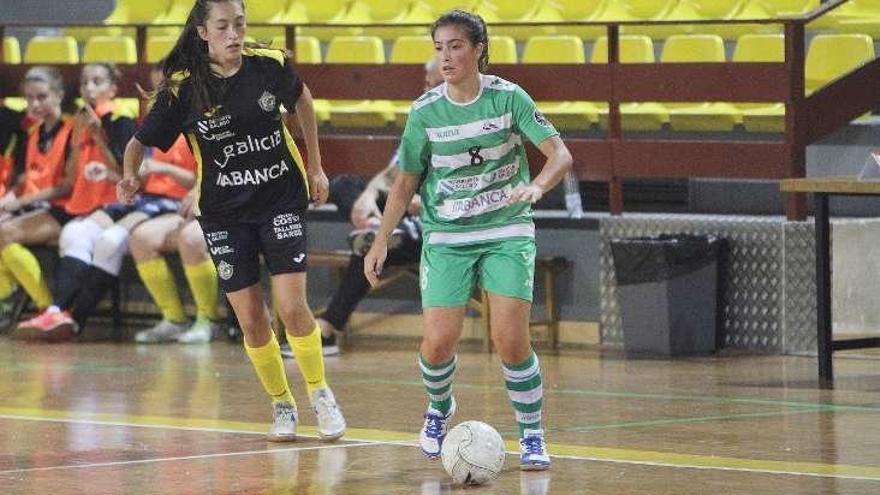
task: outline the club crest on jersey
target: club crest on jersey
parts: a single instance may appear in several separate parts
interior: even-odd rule
[[[534,112],[534,119],[537,124],[542,126],[545,127],[550,127],[550,123],[546,119],[542,113],[538,110],[536,109]]]
[[[276,106],[276,97],[271,93],[267,91],[264,91],[258,101],[261,108],[266,112],[271,112],[275,110]]]
[[[230,264],[225,261],[221,261],[217,266],[217,272],[219,277],[224,280],[229,280],[233,276],[234,272],[234,267]]]

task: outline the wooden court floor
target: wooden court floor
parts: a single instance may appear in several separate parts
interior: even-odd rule
[[[360,345],[327,362],[329,377],[351,427],[344,441],[329,444],[318,442],[295,362],[286,361],[303,420],[300,442],[273,445],[264,440],[271,409],[240,346],[224,342],[195,347],[97,343],[48,345],[22,343],[0,338],[0,494],[431,494],[453,493],[542,495],[547,494],[880,494],[880,358],[836,357],[837,390],[820,392],[815,385],[815,357],[729,356],[680,360],[627,360],[617,355],[585,351],[541,355],[544,370],[547,431],[554,467],[547,473],[520,473],[516,455],[509,455],[504,473],[491,485],[467,490],[451,486],[439,462],[423,458],[414,443],[425,403],[412,345]],[[455,420],[478,419],[492,423],[508,441],[509,452],[515,452],[515,428],[496,356],[463,351],[454,388],[460,407]]]

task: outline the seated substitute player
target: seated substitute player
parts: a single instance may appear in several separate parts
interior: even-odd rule
[[[455,348],[462,331],[466,304],[477,282],[488,294],[492,340],[502,360],[503,374],[520,432],[522,470],[549,469],[542,424],[542,380],[538,359],[530,345],[529,320],[533,289],[535,244],[531,205],[560,181],[572,164],[571,155],[551,124],[543,116],[527,93],[518,85],[495,76],[483,74],[488,62],[488,39],[486,25],[480,16],[456,9],[441,16],[431,28],[437,58],[445,83],[421,96],[413,104],[402,139],[399,162],[401,170],[391,190],[380,229],[365,260],[365,274],[372,284],[377,282],[387,255],[388,238],[418,188],[421,194],[424,237],[420,271],[420,281],[425,330],[420,348],[419,364],[429,400],[419,444],[428,457],[437,457],[456,406],[451,390],[456,364]],[[532,141],[548,159],[540,173],[531,181],[522,137]]]
[[[292,68],[288,52],[244,46],[246,26],[244,6],[240,0],[196,0],[176,45],[164,64],[164,81],[143,124],[126,149],[123,178],[117,191],[122,201],[130,201],[141,186],[135,172],[142,160],[144,145],[168,149],[180,133],[185,132],[199,164],[196,212],[220,280],[244,333],[245,349],[273,405],[273,423],[267,439],[275,441],[295,440],[298,415],[260,284],[260,254],[271,275],[272,295],[306,383],[322,439],[340,439],[347,426],[325,377],[319,330],[306,300],[306,246],[305,213],[310,197],[319,205],[327,200],[328,182],[322,168],[312,95]],[[307,168],[281,117],[280,105],[296,113],[308,151]]]
[[[181,193],[186,193],[178,212],[162,215],[140,224],[133,230],[129,243],[129,250],[143,282],[162,314],[162,320],[154,326],[135,335],[136,343],[180,342],[185,343],[201,343],[210,342],[217,329],[218,310],[217,306],[218,292],[217,274],[213,263],[210,259],[201,229],[192,214],[195,189],[182,189]],[[139,178],[143,180],[149,173],[157,168],[174,169],[173,164],[184,165],[187,170],[195,170],[195,162],[184,135],[180,135],[167,153],[152,147],[151,156],[145,159],[139,170]],[[196,319],[192,326],[188,324],[176,281],[163,255],[163,253],[178,252],[196,308]],[[154,90],[160,86],[164,76],[161,65],[151,71],[151,82]],[[147,180],[168,180],[169,176],[150,176]],[[194,184],[194,177],[190,174],[187,188]]]

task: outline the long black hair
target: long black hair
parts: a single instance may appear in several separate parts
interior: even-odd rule
[[[475,46],[479,43],[483,43],[483,49],[478,60],[478,71],[483,72],[487,69],[489,61],[489,42],[486,24],[482,17],[476,14],[462,10],[456,9],[448,12],[440,16],[431,26],[431,37],[434,38],[436,30],[443,26],[452,25],[456,25],[462,29],[471,43]]]
[[[200,37],[197,28],[206,24],[211,4],[233,1],[241,4],[243,11],[245,7],[244,0],[196,0],[189,14],[182,32],[174,46],[164,60],[163,69],[164,80],[158,90],[177,88],[182,82],[181,74],[188,74],[186,78],[192,89],[192,107],[194,111],[203,112],[211,108],[213,104],[209,88],[211,72],[207,42]]]

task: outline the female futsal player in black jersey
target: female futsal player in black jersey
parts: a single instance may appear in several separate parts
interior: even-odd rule
[[[292,69],[286,52],[245,46],[245,7],[242,0],[196,0],[180,37],[164,63],[164,80],[155,97],[155,103],[125,151],[123,180],[117,185],[121,201],[131,201],[140,187],[136,168],[142,161],[144,145],[167,150],[182,131],[186,136],[198,163],[196,212],[219,277],[245,335],[245,348],[263,385],[273,400],[274,420],[268,438],[274,441],[294,440],[298,416],[260,285],[260,253],[271,275],[272,292],[307,387],[322,439],[332,440],[343,436],[346,423],[326,382],[319,329],[306,302],[306,237],[304,213],[310,199],[319,205],[327,200],[328,182],[322,169],[311,93]],[[282,121],[280,106],[296,112],[308,152],[307,167]]]

